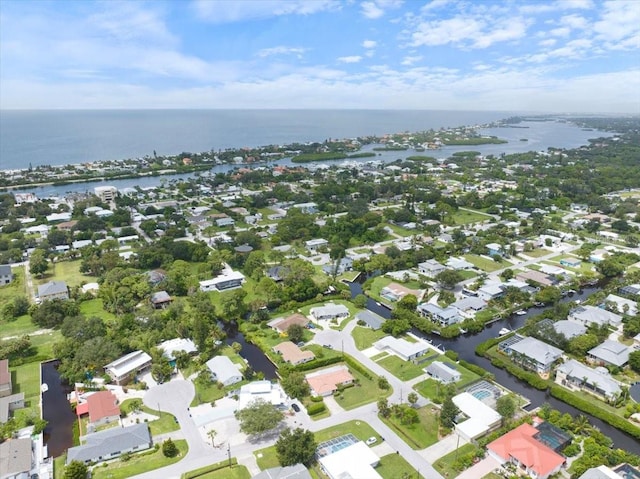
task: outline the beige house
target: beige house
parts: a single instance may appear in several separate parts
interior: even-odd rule
[[[312,351],[301,350],[297,345],[290,341],[285,341],[273,347],[273,351],[281,355],[283,360],[293,365],[296,365],[308,362],[316,358]]]

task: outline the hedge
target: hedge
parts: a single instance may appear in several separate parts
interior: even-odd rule
[[[599,407],[586,397],[582,397],[571,392],[559,385],[555,384],[550,387],[550,394],[554,397],[582,411],[600,419],[610,425],[624,432],[637,439],[640,439],[640,429],[632,424],[627,420],[611,412]]]
[[[343,358],[339,356],[332,356],[334,357],[317,358],[313,360],[296,366],[291,369],[298,371],[306,371],[330,365],[343,361]]]
[[[225,460],[218,463],[209,465],[195,470],[184,473],[181,475],[181,479],[194,479],[204,475],[224,468],[229,467],[229,461]],[[235,457],[231,459],[231,465],[233,466],[237,465],[237,460]]]
[[[345,363],[353,369],[361,374],[366,378],[370,380],[374,379],[370,372],[363,366],[352,357],[345,354],[343,359]]]
[[[539,390],[546,390],[549,386],[549,382],[543,379],[535,373],[523,369],[510,362],[506,362],[499,358],[495,357],[491,357],[491,364],[499,368],[507,370],[509,373],[517,378],[526,382],[533,387]]]
[[[514,335],[516,333],[510,333],[510,334],[496,338],[492,338],[478,345],[475,350],[476,355],[484,356],[487,351],[492,347],[498,344],[504,340]]]
[[[458,361],[459,365],[468,370],[480,376],[480,377],[484,377],[491,376],[492,374],[483,368],[474,364],[461,359],[461,360]]]
[[[307,406],[307,413],[311,416],[324,412],[326,409],[326,405],[322,402],[317,402],[319,403],[314,403]]]

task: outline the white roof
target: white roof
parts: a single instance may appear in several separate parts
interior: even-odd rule
[[[210,286],[229,281],[234,280],[244,280],[245,276],[238,271],[233,271],[230,267],[226,266],[224,270],[216,277],[212,279],[199,282],[200,286]]]
[[[266,379],[261,381],[255,381],[240,387],[239,402],[238,409],[244,409],[256,400],[262,400],[276,406],[282,405],[286,403],[288,398],[281,386],[277,383],[272,383]]]
[[[187,353],[194,353],[198,351],[194,343],[191,339],[179,338],[176,338],[162,342],[158,347],[164,351],[164,355],[170,359],[176,359],[174,354],[178,351],[183,351]]]
[[[494,425],[501,420],[501,415],[468,392],[464,392],[453,397],[452,400],[459,410],[470,418],[456,425],[456,429],[460,431],[465,436],[473,439],[485,433]]]
[[[119,378],[125,376],[141,367],[152,360],[151,356],[143,351],[139,350],[128,354],[106,365],[104,368],[114,376]]]
[[[241,377],[239,369],[227,356],[222,355],[220,356],[216,356],[207,361],[206,365],[211,372],[216,376],[217,380],[223,383],[227,382],[227,380],[237,377]]]
[[[375,470],[372,466],[379,462],[379,458],[364,442],[360,441],[325,457],[320,458],[320,462],[323,467],[331,478],[336,479],[346,478],[353,479],[383,479]]]
[[[428,344],[421,341],[413,343],[401,338],[395,338],[391,336],[386,336],[374,343],[375,347],[380,350],[387,348],[391,349],[397,353],[406,357],[408,357],[422,353],[429,348]]]

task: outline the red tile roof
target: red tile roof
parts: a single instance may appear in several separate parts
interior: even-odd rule
[[[487,445],[487,448],[505,460],[509,460],[512,456],[529,469],[533,470],[539,477],[545,478],[558,467],[565,462],[565,458],[555,452],[547,446],[532,437],[539,432],[536,428],[525,423],[517,428],[509,432]]]
[[[96,422],[105,417],[120,416],[120,411],[119,407],[117,404],[117,398],[109,391],[99,391],[87,397],[87,401],[89,413],[89,419],[91,423]]]
[[[0,360],[0,385],[9,384],[11,381],[11,374],[9,370],[9,360],[7,359],[2,359],[4,360]]]

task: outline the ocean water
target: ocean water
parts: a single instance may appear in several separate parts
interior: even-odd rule
[[[63,111],[22,111],[0,110],[0,169],[25,168],[29,166],[75,164],[89,161],[112,160],[152,155],[155,150],[158,155],[169,155],[184,152],[199,152],[229,148],[258,146],[324,140],[330,138],[341,138],[482,124],[512,116],[513,112],[381,110],[85,110]]]

